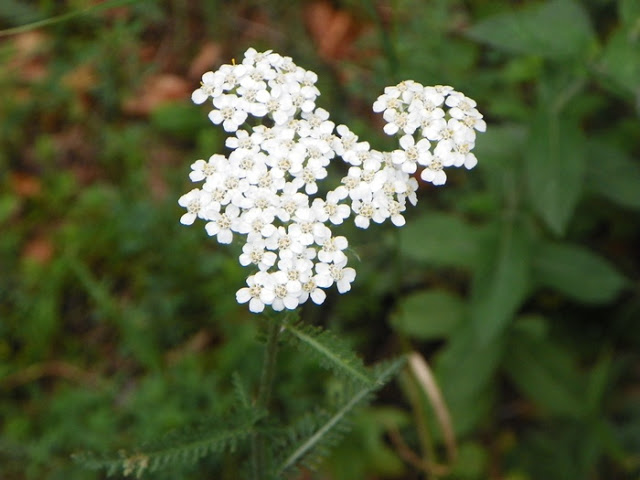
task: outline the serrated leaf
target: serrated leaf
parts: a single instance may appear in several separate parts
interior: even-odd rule
[[[429,263],[440,266],[450,266],[468,268],[477,261],[479,228],[469,223],[455,215],[436,212],[429,212],[422,216],[414,219],[399,231],[400,241],[400,250],[403,256],[409,260]]]
[[[291,338],[295,339],[297,345],[318,359],[321,365],[331,369],[335,373],[353,381],[369,385],[373,380],[362,361],[345,342],[328,331],[302,324],[282,324]]]
[[[264,417],[265,412],[256,411],[234,412],[227,418],[211,421],[194,428],[190,427],[173,431],[160,438],[141,446],[134,451],[126,452],[122,450],[110,455],[100,455],[90,452],[77,453],[72,456],[75,461],[90,469],[106,469],[109,475],[121,472],[126,476],[133,474],[139,477],[144,473],[157,471],[177,463],[192,464],[206,456],[235,450],[239,444],[247,442],[253,434],[257,421]]]
[[[606,303],[612,301],[621,291],[627,283],[624,277],[607,260],[585,248],[575,244],[546,242],[536,247],[533,264],[533,275],[538,284],[555,289],[571,298],[585,303],[594,304]]]
[[[584,401],[581,385],[581,379],[568,351],[553,343],[552,339],[529,335],[526,330],[514,329],[507,344],[506,360],[503,365],[510,379],[522,393],[551,413],[576,417],[580,417],[584,412]]]
[[[579,3],[569,0],[554,0],[530,7],[511,12],[501,13],[486,19],[474,25],[467,33],[473,39],[513,53],[539,55],[544,57],[558,59],[583,55],[595,40],[595,36],[585,9]]]
[[[367,386],[362,384],[343,405],[307,436],[299,440],[293,447],[291,452],[286,454],[278,470],[278,475],[307,460],[310,455],[315,459],[319,453],[322,457],[326,454],[327,442],[332,445],[343,436],[345,430],[340,428],[348,416],[352,414],[355,408],[366,403],[367,399],[371,398],[374,392],[386,384],[406,363],[406,357],[401,357],[389,362],[385,362],[376,366],[374,370],[374,381]]]
[[[570,119],[546,112],[540,112],[533,120],[528,146],[525,153],[529,200],[535,210],[556,235],[563,234],[581,196],[584,181],[585,159],[585,139],[575,122]]]
[[[588,142],[588,159],[585,182],[588,189],[593,192],[597,193],[622,206],[631,208],[640,209],[640,161],[634,160],[624,152],[614,147],[601,142]]]
[[[447,337],[465,317],[466,311],[465,305],[459,297],[447,291],[434,289],[415,293],[401,299],[398,307],[391,318],[391,324],[396,330],[416,339],[427,340]]]
[[[500,334],[511,320],[524,299],[530,287],[530,255],[529,242],[525,231],[518,224],[511,222],[495,223],[494,230],[485,247],[485,257],[484,262],[474,274],[472,289],[470,310],[475,333],[480,341],[487,343]]]

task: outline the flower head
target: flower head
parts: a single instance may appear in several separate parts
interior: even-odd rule
[[[191,225],[199,218],[204,220],[207,233],[223,245],[239,239],[243,244],[238,263],[251,269],[244,286],[236,292],[237,303],[248,303],[250,312],[260,313],[268,306],[277,311],[296,308],[310,299],[317,304],[323,303],[327,295],[324,291],[334,285],[340,294],[349,291],[356,276],[355,270],[348,266],[347,239],[332,230],[353,215],[355,225],[363,229],[388,220],[395,226],[403,226],[407,202],[416,205],[418,184],[414,175],[435,185],[446,183],[445,167],[473,168],[478,161],[472,152],[477,132],[485,131],[486,125],[473,100],[447,86],[424,87],[411,79],[386,88],[372,106],[386,120],[385,133],[399,136],[399,147],[391,152],[378,152],[343,124],[337,126],[331,121],[329,112],[315,105],[318,96],[317,75],[296,65],[292,59],[271,51],[259,52],[250,47],[240,63],[221,66],[217,71],[204,73],[200,87],[191,94],[196,105],[211,101],[210,120],[230,134],[225,143],[230,155],[214,154],[208,160],[200,159],[192,163],[189,179],[202,185],[181,196],[177,203],[187,211],[179,218],[182,224]],[[339,185],[324,196],[320,185],[337,157],[350,167]]]

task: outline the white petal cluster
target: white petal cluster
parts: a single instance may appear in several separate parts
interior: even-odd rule
[[[471,170],[478,162],[471,150],[475,147],[476,131],[482,132],[486,131],[486,124],[476,107],[476,102],[448,86],[425,86],[409,80],[392,87],[386,87],[384,92],[373,105],[374,112],[382,112],[386,123],[384,130],[387,134],[400,136],[400,148],[392,153],[393,163],[406,172],[413,173],[421,167],[420,178],[437,186],[444,184],[447,178],[443,168],[463,166]]]
[[[341,224],[352,214],[357,227],[368,228],[371,222],[381,223],[388,219],[396,226],[402,226],[407,202],[416,205],[418,182],[412,175],[422,166],[422,178],[437,184],[445,183],[443,167],[464,165],[472,169],[476,161],[472,153],[476,130],[483,131],[486,126],[473,101],[447,87],[424,87],[414,82],[404,82],[395,87],[388,87],[373,106],[375,111],[384,112],[386,133],[400,136],[400,149],[393,152],[378,152],[343,125],[335,126],[326,110],[316,107],[315,101],[320,93],[316,86],[317,74],[295,65],[292,59],[269,51],[260,53],[250,48],[241,63],[221,66],[217,71],[203,74],[201,86],[191,94],[195,104],[211,104],[210,120],[230,134],[226,141],[230,155],[213,154],[208,160],[200,159],[191,165],[190,180],[201,185],[184,195],[177,202],[186,210],[179,221],[189,226],[198,218],[204,220],[207,233],[223,245],[239,239],[243,244],[239,263],[252,269],[245,286],[236,292],[238,303],[248,303],[250,311],[258,313],[268,306],[277,311],[296,308],[310,298],[317,305],[326,299],[325,289],[335,285],[340,293],[349,292],[356,271],[347,265],[347,238],[333,234],[332,227]],[[350,168],[339,186],[321,198],[318,185],[328,174],[327,169],[334,158],[341,158]]]

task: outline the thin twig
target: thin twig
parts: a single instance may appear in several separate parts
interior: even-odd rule
[[[431,462],[427,459],[422,458],[407,445],[399,431],[394,427],[388,426],[387,430],[391,441],[400,457],[417,469],[428,474],[432,474],[436,476],[442,476],[447,475],[450,471],[450,467]]]

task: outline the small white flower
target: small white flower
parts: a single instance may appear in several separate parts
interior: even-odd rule
[[[339,263],[346,259],[346,256],[343,251],[348,247],[348,242],[345,236],[338,236],[327,239],[322,245],[322,247],[318,252],[318,258],[321,262],[328,263]]]
[[[234,205],[228,205],[224,211],[225,212],[218,212],[208,218],[210,221],[205,225],[205,229],[210,236],[215,236],[220,244],[228,244],[232,242],[233,238],[233,231],[237,231],[238,217],[240,213],[239,208]]]
[[[308,281],[312,275],[313,271],[313,262],[307,258],[290,256],[279,260],[277,266],[279,270],[285,272],[289,281],[294,282],[304,283]]]
[[[214,99],[213,103],[216,108],[209,113],[210,120],[215,124],[222,124],[225,131],[230,132],[236,131],[240,125],[244,123],[247,117],[247,114],[240,99],[235,95],[226,94],[218,96]]]
[[[179,221],[184,225],[191,225],[200,214],[205,211],[211,202],[211,197],[208,193],[198,189],[194,189],[182,196],[181,196],[178,202],[180,206],[187,208],[187,213],[183,214]]]
[[[273,252],[265,250],[265,242],[261,239],[254,239],[253,241],[249,241],[243,246],[242,253],[239,257],[239,261],[242,266],[246,266],[252,264],[257,266],[262,271],[266,271],[276,263],[277,255]]]
[[[294,214],[301,208],[309,206],[309,197],[305,194],[297,191],[297,189],[293,184],[289,183],[285,187],[280,195],[281,201],[275,215],[283,222],[289,222]]]
[[[249,239],[255,238],[260,239],[266,238],[272,235],[276,230],[276,226],[274,226],[274,214],[267,210],[263,210],[255,208],[244,211],[239,217],[237,228],[238,233],[247,234]]]
[[[197,104],[201,104],[205,102],[208,98],[213,97],[214,98],[222,93],[222,88],[216,85],[216,78],[213,72],[210,71],[203,74],[202,78],[201,87],[195,90],[192,94],[192,101]]]
[[[316,280],[317,276],[312,276],[309,280],[302,284],[302,287],[300,293],[300,304],[304,303],[308,300],[309,296],[315,304],[319,305],[323,303],[326,298],[326,294],[318,285]]]
[[[290,281],[288,278],[286,273],[281,271],[277,271],[271,275],[274,283],[274,289],[273,289],[275,296],[271,305],[276,312],[285,309],[294,310],[299,304],[301,285],[300,281]]]
[[[327,194],[326,200],[318,198],[314,199],[311,207],[317,219],[324,223],[328,220],[335,225],[341,225],[345,219],[349,217],[351,210],[348,205],[339,203],[341,199],[335,191],[332,191]]]
[[[422,179],[435,185],[442,185],[446,183],[447,176],[443,169],[442,163],[438,157],[433,157],[431,163],[421,172],[420,176]]]
[[[368,229],[371,220],[377,223],[382,223],[385,219],[389,217],[389,213],[385,205],[384,196],[374,196],[371,194],[354,201],[352,205],[352,209],[356,215],[354,222],[358,228]]]
[[[340,294],[345,293],[351,289],[351,283],[355,280],[356,273],[354,269],[346,266],[346,259],[338,263],[329,264],[325,263],[316,263],[316,270],[317,274],[316,281],[317,285],[326,289],[334,283],[335,283]]]
[[[303,245],[308,246],[315,244],[322,245],[331,235],[330,229],[324,225],[324,223],[318,221],[311,208],[307,207],[298,210],[293,218],[293,222],[289,227],[289,233],[294,237],[298,238]]]
[[[400,138],[400,145],[402,149],[392,152],[392,162],[404,172],[411,174],[416,171],[418,163],[422,165],[429,163],[431,157],[430,148],[430,142],[426,139],[423,138],[416,143],[414,137],[410,135],[405,135]]]
[[[236,301],[241,304],[248,302],[250,311],[254,313],[261,313],[264,309],[266,305],[270,305],[273,301],[275,297],[273,281],[268,273],[262,271],[248,277],[246,281],[247,287],[239,289],[236,294]]]

